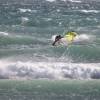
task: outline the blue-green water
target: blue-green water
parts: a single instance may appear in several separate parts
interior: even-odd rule
[[[100,96],[99,85],[99,81],[94,79],[100,79],[100,20],[100,1],[98,0],[39,0],[15,0],[9,1],[4,0],[0,2],[0,79],[9,79],[10,80],[0,81],[0,99],[3,100],[62,100],[99,100]],[[72,44],[68,47],[64,46],[53,47],[51,37],[56,34],[64,35],[64,32],[70,31],[75,30],[79,35],[83,35],[88,36],[89,40],[82,43],[76,44]],[[25,80],[27,81],[10,81],[11,79]],[[35,90],[36,85],[41,87]],[[14,87],[14,84],[17,85],[17,87]],[[32,82],[28,81],[29,80],[33,80]],[[42,79],[39,82],[38,79]],[[85,81],[87,80],[93,80],[91,81]],[[40,86],[43,85],[43,88]],[[21,84],[21,89],[20,87]]]
[[[10,80],[1,80],[0,83],[0,100],[99,100],[100,98],[100,82],[99,80],[91,81],[83,80],[85,81],[75,80],[64,80],[60,81],[54,80],[50,81],[52,80],[38,80],[26,81]]]
[[[26,81],[12,80],[14,81],[10,80],[1,80],[0,83],[0,100],[99,100],[100,98],[100,81],[98,80],[93,81],[83,80],[85,81],[81,80],[82,81],[78,80],[68,80],[64,81],[64,80],[61,81],[57,80],[59,81],[52,80],[54,81],[48,80],[38,80]]]

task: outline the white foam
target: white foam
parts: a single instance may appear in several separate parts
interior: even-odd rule
[[[71,2],[81,3],[83,1],[77,0],[67,0]]]
[[[84,42],[89,41],[90,38],[89,35],[83,34],[76,36],[73,42],[83,42],[86,41]]]
[[[9,34],[6,32],[0,32],[0,35],[3,35],[7,36]]]
[[[55,39],[57,35],[53,35],[51,39],[53,41],[55,41]]]
[[[61,0],[65,2],[67,0]]]
[[[45,0],[51,2],[57,1],[55,0]]]
[[[99,13],[100,11],[96,10],[80,10],[81,12],[88,13]]]
[[[22,17],[22,21],[27,21],[30,20],[26,17]]]
[[[100,75],[100,63],[72,63],[56,62],[20,62],[22,61],[14,62],[10,62],[0,61],[0,76],[2,76],[7,77],[11,79],[12,78],[17,79],[15,78],[32,79],[46,78],[49,79],[64,79],[68,78],[79,79],[88,79],[92,78],[93,74],[95,77],[95,74]]]
[[[22,17],[21,19],[22,23],[23,24],[28,22],[30,20],[26,17]]]
[[[31,12],[31,9],[25,9],[19,8],[19,11],[24,13],[27,12]]]

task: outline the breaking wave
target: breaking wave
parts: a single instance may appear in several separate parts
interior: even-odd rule
[[[69,63],[55,62],[51,63],[53,62],[22,62],[20,61],[11,63],[9,62],[2,62],[1,60],[0,65],[0,78],[15,79],[42,79],[40,78],[45,79],[65,79],[69,78],[74,79],[100,79],[100,63],[96,64],[98,63],[77,63],[79,64],[73,63]]]

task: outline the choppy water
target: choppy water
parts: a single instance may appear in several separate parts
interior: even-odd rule
[[[100,0],[11,0],[4,0],[0,2],[0,79],[19,79],[15,81],[13,80],[0,80],[0,100],[99,100],[100,96],[100,88],[98,80],[90,80],[93,79],[100,79],[100,20]],[[85,36],[89,37],[89,41],[79,44],[73,44],[67,47],[63,46],[53,47],[51,39],[52,35],[57,34],[64,35],[64,32],[73,30],[75,31],[80,35],[84,34]],[[25,79],[26,81],[17,81]],[[32,79],[34,81],[28,81]],[[36,80],[40,78],[42,80]],[[77,80],[71,80],[75,78]],[[82,79],[80,81],[77,79]]]
[[[99,79],[100,77],[100,33],[99,35],[100,27],[100,23],[99,19],[100,13],[100,2],[98,1],[91,1],[67,0],[69,1],[63,0],[41,0],[36,0],[32,1],[25,1],[20,3],[16,1],[10,2],[12,1],[5,2],[4,0],[0,5],[0,77],[9,79],[13,77],[13,78],[36,79],[40,78],[55,79],[64,79],[68,78],[79,79],[95,79],[93,78]],[[52,35],[57,34],[65,35],[64,34],[65,31],[70,31],[72,30],[76,31],[79,34],[84,34],[90,37],[88,42],[81,44],[76,44],[78,45],[73,44],[68,47],[64,46],[56,47],[52,47],[52,43],[51,39]]]

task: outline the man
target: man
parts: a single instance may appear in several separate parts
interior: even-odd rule
[[[60,35],[55,36],[55,39],[52,45],[55,46],[57,44],[55,43],[60,44],[64,43],[68,44],[72,43],[75,38],[77,35],[77,33],[73,31],[71,32],[67,32],[65,36],[63,37]]]
[[[61,38],[63,38],[61,35],[57,35],[55,38],[55,40],[52,44],[54,47],[57,42],[60,43]]]

